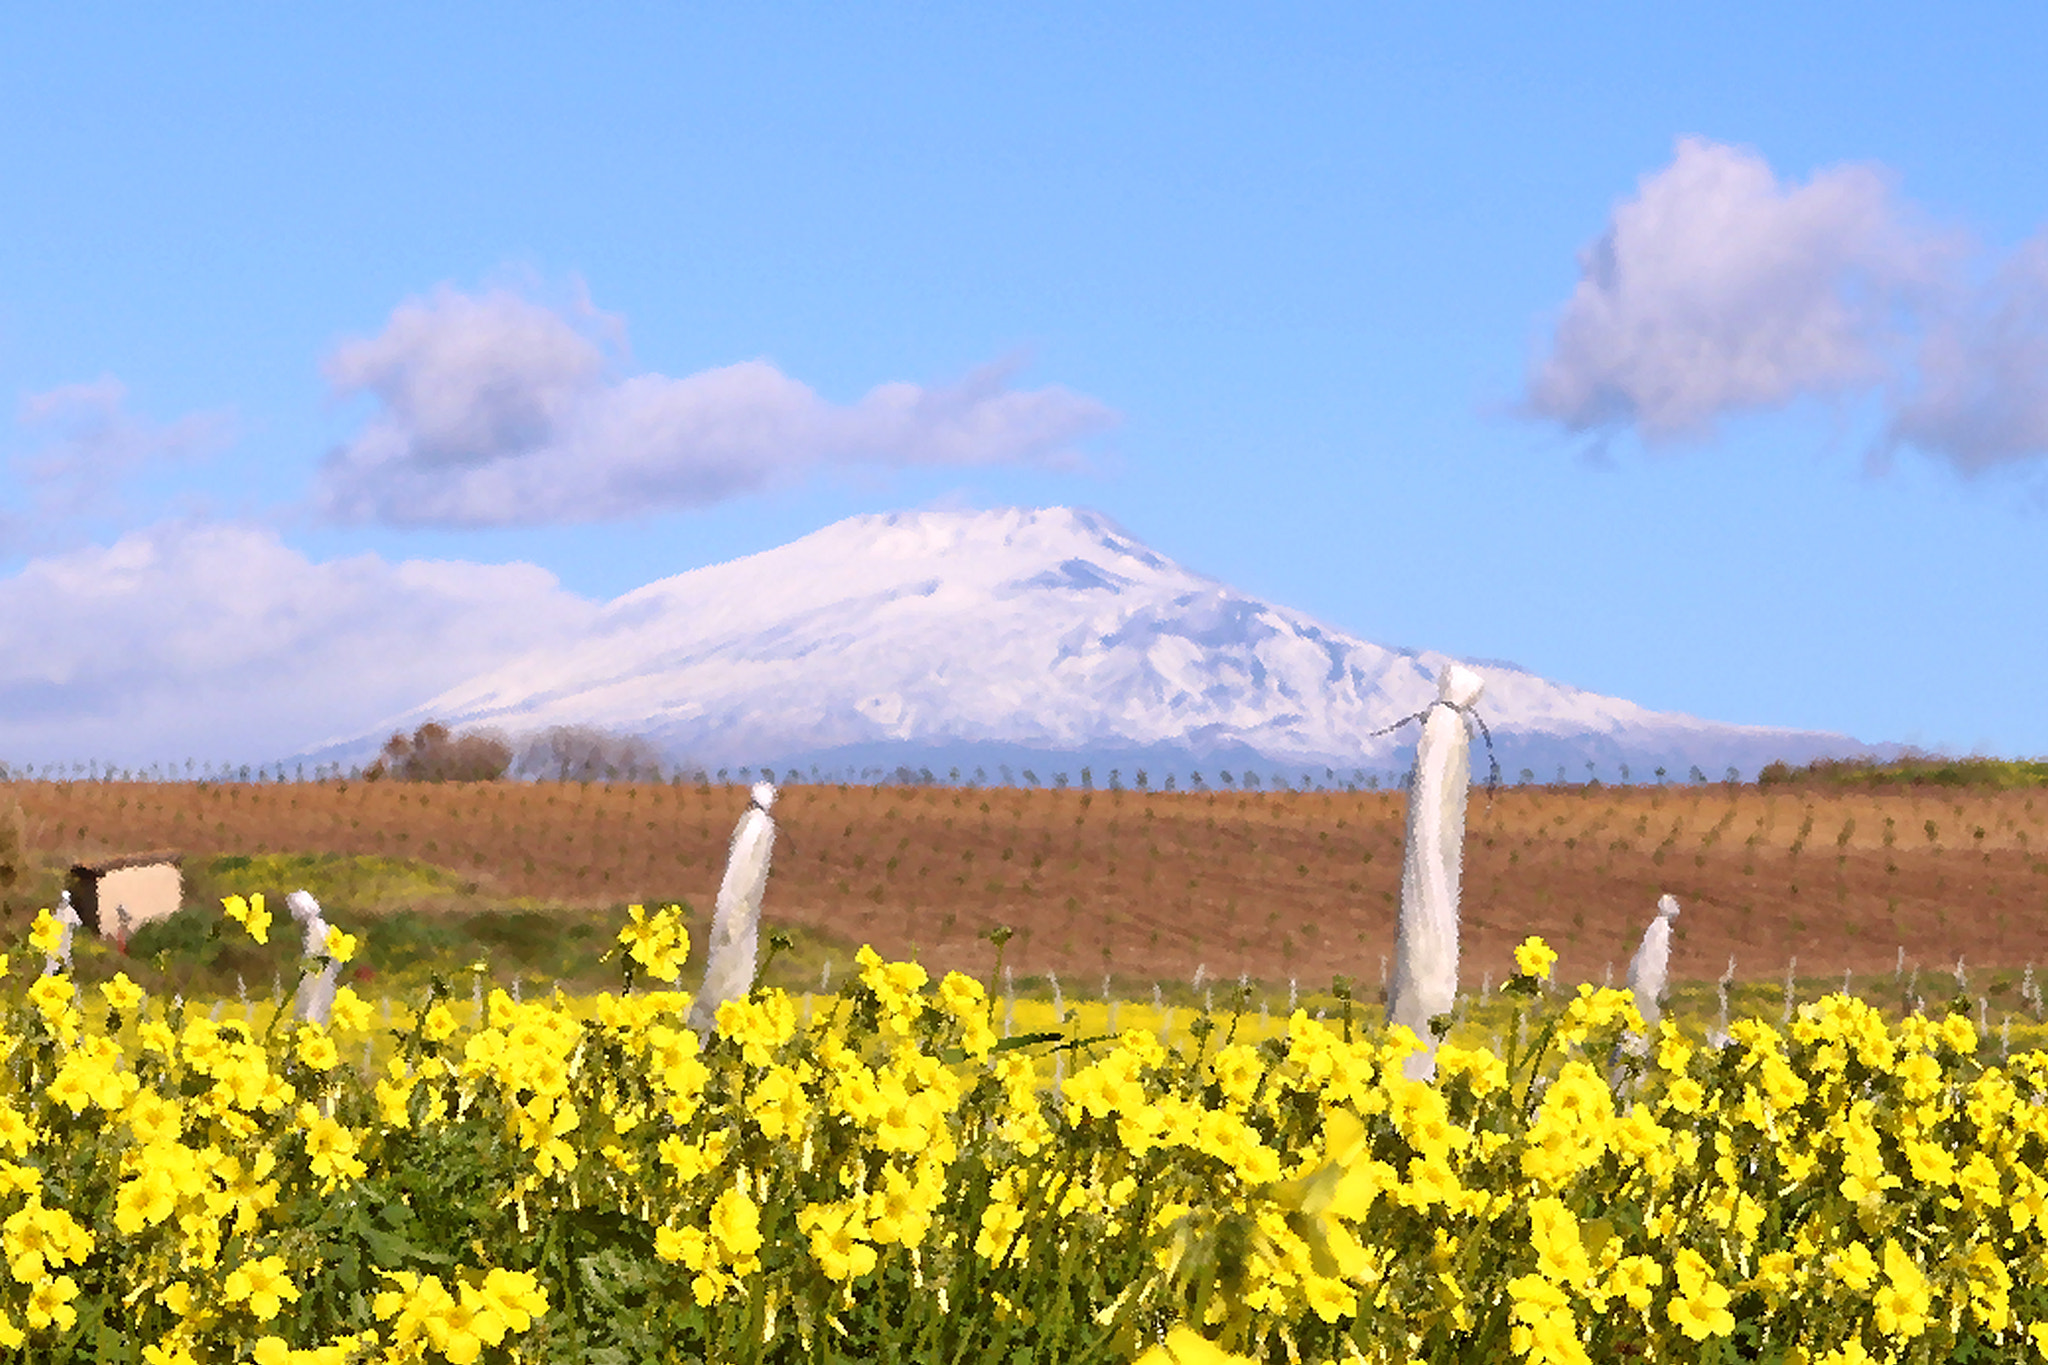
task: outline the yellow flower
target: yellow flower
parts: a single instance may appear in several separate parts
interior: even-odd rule
[[[1652,1303],[1655,1287],[1663,1281],[1663,1269],[1654,1259],[1644,1255],[1632,1255],[1621,1258],[1616,1264],[1609,1280],[1609,1291],[1623,1298],[1630,1306],[1640,1311],[1646,1311]]]
[[[493,1268],[487,1272],[478,1297],[505,1325],[509,1331],[523,1333],[529,1329],[534,1318],[545,1315],[548,1308],[547,1292],[534,1273]]]
[[[650,976],[665,982],[674,982],[679,978],[689,950],[689,935],[682,923],[680,906],[664,906],[650,920],[641,905],[628,906],[631,923],[619,932],[618,942],[629,947],[629,955],[644,967]]]
[[[54,917],[48,907],[40,910],[33,924],[29,938],[32,947],[46,956],[53,956],[60,951],[62,943],[62,926]]]
[[[300,1106],[299,1121],[305,1132],[305,1146],[312,1171],[330,1187],[344,1179],[361,1179],[367,1172],[367,1166],[357,1157],[358,1140],[350,1129],[332,1119],[322,1117],[311,1104]]]
[[[986,992],[979,982],[958,972],[948,972],[940,985],[938,996],[941,1007],[957,1019],[987,1010]]]
[[[724,1192],[714,1203],[711,1219],[712,1232],[729,1260],[740,1261],[752,1256],[762,1246],[763,1238],[759,1230],[759,1209],[746,1193],[736,1186]]]
[[[1135,1361],[1136,1365],[1248,1365],[1252,1358],[1230,1354],[1184,1323],[1174,1327],[1163,1340],[1155,1344]]]
[[[456,1016],[445,1003],[438,1003],[428,1013],[422,1025],[425,1036],[431,1041],[438,1042],[443,1041],[452,1035],[459,1026]]]
[[[1867,1290],[1878,1274],[1878,1266],[1866,1245],[1860,1241],[1851,1243],[1830,1260],[1829,1268],[1838,1280],[1859,1293]]]
[[[1518,970],[1523,975],[1539,979],[1547,979],[1558,956],[1540,936],[1530,936],[1514,949],[1514,955]]]
[[[42,1281],[31,1291],[25,1315],[30,1327],[38,1330],[54,1326],[60,1331],[68,1331],[75,1323],[77,1314],[71,1303],[80,1290],[69,1274]]]
[[[123,1013],[132,1012],[140,1003],[145,992],[122,971],[112,981],[100,984],[100,989],[110,1008]]]
[[[301,1294],[288,1278],[286,1263],[279,1254],[244,1263],[231,1271],[223,1284],[223,1297],[231,1304],[246,1304],[250,1312],[261,1321],[269,1321],[277,1316],[285,1300],[297,1301]]]
[[[69,978],[59,974],[52,974],[38,978],[27,993],[30,1001],[46,1016],[61,1011],[69,1006],[74,994],[74,988]]]
[[[267,936],[272,917],[265,908],[263,894],[257,893],[246,899],[238,895],[224,898],[223,905],[226,915],[242,925],[258,944],[267,944]]]
[[[798,1212],[798,1229],[808,1235],[812,1254],[828,1278],[844,1282],[864,1276],[875,1268],[878,1258],[875,1247],[863,1239],[869,1231],[856,1203],[807,1206]]]
[[[1902,1339],[1916,1337],[1926,1330],[1929,1323],[1930,1294],[1927,1280],[1909,1255],[1894,1241],[1887,1239],[1884,1248],[1884,1268],[1888,1283],[1878,1291],[1874,1301],[1874,1320],[1881,1333]]]
[[[1696,1249],[1684,1248],[1679,1251],[1674,1264],[1680,1292],[1670,1305],[1670,1313],[1686,1336],[1696,1341],[1733,1332],[1734,1318],[1726,1308],[1732,1297],[1730,1291],[1713,1279],[1710,1267]]]
[[[1009,1251],[1023,1225],[1023,1213],[1014,1203],[994,1202],[984,1210],[974,1252],[986,1259],[999,1262]]]
[[[373,1012],[371,1005],[348,986],[340,986],[330,1007],[330,1025],[336,1031],[360,1031],[370,1026]]]
[[[329,925],[326,938],[326,955],[338,964],[345,964],[355,956],[358,945],[358,936],[349,934],[334,926]]]
[[[323,1027],[311,1022],[301,1026],[297,1036],[295,1050],[299,1059],[314,1070],[324,1072],[332,1070],[340,1064],[340,1055],[337,1046]]]
[[[9,1216],[4,1225],[4,1248],[11,1271],[18,1281],[33,1284],[46,1276],[50,1268],[61,1262],[80,1263],[90,1254],[94,1244],[92,1234],[63,1210],[43,1207],[38,1198],[32,1198],[28,1205]]]
[[[694,1271],[705,1271],[714,1260],[710,1237],[699,1228],[691,1227],[679,1229],[664,1226],[656,1229],[656,1250],[658,1258],[671,1263],[680,1263]]]

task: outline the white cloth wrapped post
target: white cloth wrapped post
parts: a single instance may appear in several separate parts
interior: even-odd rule
[[[760,912],[776,827],[770,812],[776,796],[775,786],[764,782],[753,785],[750,804],[741,817],[732,836],[729,859],[716,902],[703,984],[693,1001],[687,1024],[702,1037],[708,1037],[716,1022],[717,1009],[727,1001],[745,999],[751,988],[755,971]]]
[[[1640,946],[1629,967],[1627,985],[1633,996],[1635,1005],[1646,1026],[1654,1028],[1660,1020],[1663,1000],[1666,993],[1673,921],[1679,913],[1680,906],[1670,894],[1664,894],[1659,900],[1657,914],[1646,929]]]
[[[1458,914],[1465,819],[1470,780],[1470,740],[1464,711],[1478,702],[1485,683],[1477,672],[1449,663],[1438,676],[1439,699],[1424,715],[1410,794],[1394,971],[1388,998],[1388,1024],[1407,1026],[1424,1042],[1425,1051],[1409,1056],[1404,1069],[1409,1079],[1426,1080],[1434,1077],[1436,1043],[1429,1020],[1453,1011],[1457,987],[1459,936]]]
[[[300,889],[287,896],[286,905],[292,917],[302,928],[302,953],[308,958],[326,958],[320,971],[301,980],[296,997],[296,1014],[303,1020],[325,1025],[329,1020],[336,991],[340,964],[327,956],[329,929],[318,903],[307,891]]]
[[[60,902],[51,917],[61,926],[61,937],[58,953],[46,956],[44,975],[51,975],[60,971],[68,973],[72,968],[72,948],[74,931],[83,922],[71,902],[70,892],[66,889],[60,893]]]

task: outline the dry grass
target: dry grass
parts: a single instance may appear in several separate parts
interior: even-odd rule
[[[1392,946],[1406,805],[1400,793],[1159,793],[789,785],[783,789],[768,918],[894,955],[916,953],[927,966],[987,972],[992,952],[980,936],[1000,922],[1019,930],[1007,953],[1019,975],[1055,971],[1074,982],[1187,976],[1201,963],[1211,976],[1323,982],[1341,971],[1372,990]],[[1744,979],[1780,977],[1796,954],[1801,975],[1892,972],[1899,949],[1924,968],[2048,963],[2048,794],[1990,791],[1828,794],[1716,785],[1678,788],[1509,789],[1470,804],[1463,904],[1467,986],[1509,970],[1509,948],[1529,932],[1558,946],[1562,979],[1620,977],[1660,892],[1681,900],[1673,975],[1698,981],[1718,976],[1732,954]],[[26,811],[31,848],[54,861],[154,847],[178,847],[196,864],[222,854],[327,853],[405,857],[450,870],[466,905],[520,902],[584,908],[684,899],[708,914],[746,789],[738,786],[327,783],[179,784],[15,782],[3,788]]]

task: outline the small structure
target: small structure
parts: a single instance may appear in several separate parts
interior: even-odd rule
[[[154,851],[77,863],[71,868],[68,889],[82,924],[92,925],[100,937],[125,942],[141,925],[169,917],[180,908],[182,897],[182,854],[172,851]]]

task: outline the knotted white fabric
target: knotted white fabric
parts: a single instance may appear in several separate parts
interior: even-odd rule
[[[72,968],[72,948],[74,931],[83,922],[71,902],[70,892],[66,889],[60,893],[60,902],[51,917],[61,926],[61,937],[58,953],[46,956],[44,975],[50,975],[60,971],[68,973]]]
[[[1641,944],[1629,967],[1627,985],[1633,996],[1636,1009],[1647,1026],[1654,1028],[1661,1018],[1662,1004],[1667,989],[1672,923],[1681,909],[1673,896],[1666,894],[1660,897],[1657,913],[1645,931]]]
[[[1406,1060],[1404,1070],[1409,1079],[1426,1080],[1434,1077],[1436,1044],[1429,1020],[1453,1011],[1457,986],[1459,902],[1465,817],[1470,781],[1470,743],[1465,714],[1482,696],[1485,681],[1477,673],[1453,662],[1438,675],[1438,700],[1424,715],[1410,794],[1394,971],[1388,999],[1388,1024],[1408,1026],[1426,1047]]]
[[[292,917],[302,928],[302,951],[305,957],[325,959],[320,971],[301,980],[296,997],[296,1013],[303,1020],[325,1025],[329,1020],[336,991],[340,964],[329,957],[327,944],[329,929],[318,903],[307,891],[300,889],[287,896],[286,905]]]
[[[770,812],[776,796],[775,786],[765,782],[753,784],[750,804],[741,817],[732,837],[727,868],[716,901],[703,985],[693,1001],[687,1024],[701,1036],[708,1036],[716,1021],[717,1009],[727,1001],[744,999],[751,989],[755,970],[760,911],[776,828]]]

